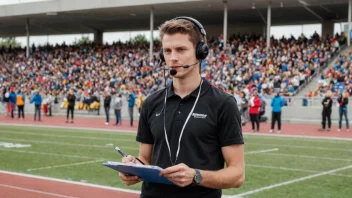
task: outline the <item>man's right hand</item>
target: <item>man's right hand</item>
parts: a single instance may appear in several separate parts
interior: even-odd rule
[[[120,172],[119,175],[121,179],[124,183],[125,184],[128,186],[133,185],[141,181],[143,181],[137,176],[127,176],[123,173]],[[122,160],[122,162],[127,163],[132,163],[136,164],[137,161],[136,158],[130,155],[126,156],[128,157],[123,157]]]

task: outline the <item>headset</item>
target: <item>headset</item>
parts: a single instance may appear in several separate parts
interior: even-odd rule
[[[207,44],[202,40],[197,43],[196,50],[196,59],[199,60],[203,60],[207,57],[209,52],[209,48]],[[180,19],[186,20],[192,23],[199,31],[203,36],[204,37],[206,37],[206,32],[204,28],[200,22],[193,18],[184,16],[180,16],[173,19],[171,20],[182,20]],[[159,56],[161,63],[165,62],[165,60],[163,52],[163,48],[162,47],[159,53]],[[189,66],[185,68],[187,68],[191,65],[187,65]],[[185,66],[187,66],[186,64]]]

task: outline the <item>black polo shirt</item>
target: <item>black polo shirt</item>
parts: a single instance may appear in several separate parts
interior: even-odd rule
[[[210,85],[209,81],[203,80],[199,99],[189,120],[185,128],[181,139],[179,155],[176,164],[183,163],[192,168],[203,170],[211,170],[216,171],[224,168],[224,159],[221,151],[221,147],[236,144],[243,144],[240,114],[234,97]],[[172,156],[172,162],[174,162],[178,146],[179,137],[183,126],[196,100],[200,86],[190,94],[182,99],[173,92],[173,85],[155,93],[147,98],[143,104],[141,112],[136,140],[142,143],[153,144],[151,164],[164,168],[172,166],[164,133],[164,113],[163,108],[166,108],[166,128]],[[142,189],[142,198],[180,197],[185,198],[191,197],[214,198],[221,197],[221,190],[212,189],[198,186],[189,186],[182,188],[175,185],[171,185],[143,182]],[[166,107],[164,107],[164,101],[167,88],[168,91]]]

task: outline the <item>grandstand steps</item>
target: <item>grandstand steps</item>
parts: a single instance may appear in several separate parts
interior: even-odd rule
[[[309,91],[311,91],[316,90],[318,85],[318,81],[320,77],[320,75],[315,75],[306,86],[299,91],[296,95],[296,96],[300,96],[302,97],[309,93]],[[338,58],[341,53],[347,53],[352,52],[352,47],[342,47],[342,50],[339,54],[339,55],[334,57],[329,63],[327,67],[323,69],[322,73],[324,73],[325,74],[331,66],[333,66],[336,61]]]

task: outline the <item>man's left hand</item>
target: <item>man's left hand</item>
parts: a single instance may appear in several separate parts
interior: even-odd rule
[[[165,169],[160,173],[160,176],[164,176],[165,177],[172,182],[178,186],[183,187],[190,185],[193,181],[194,175],[195,177],[196,172],[195,170],[182,163]]]

